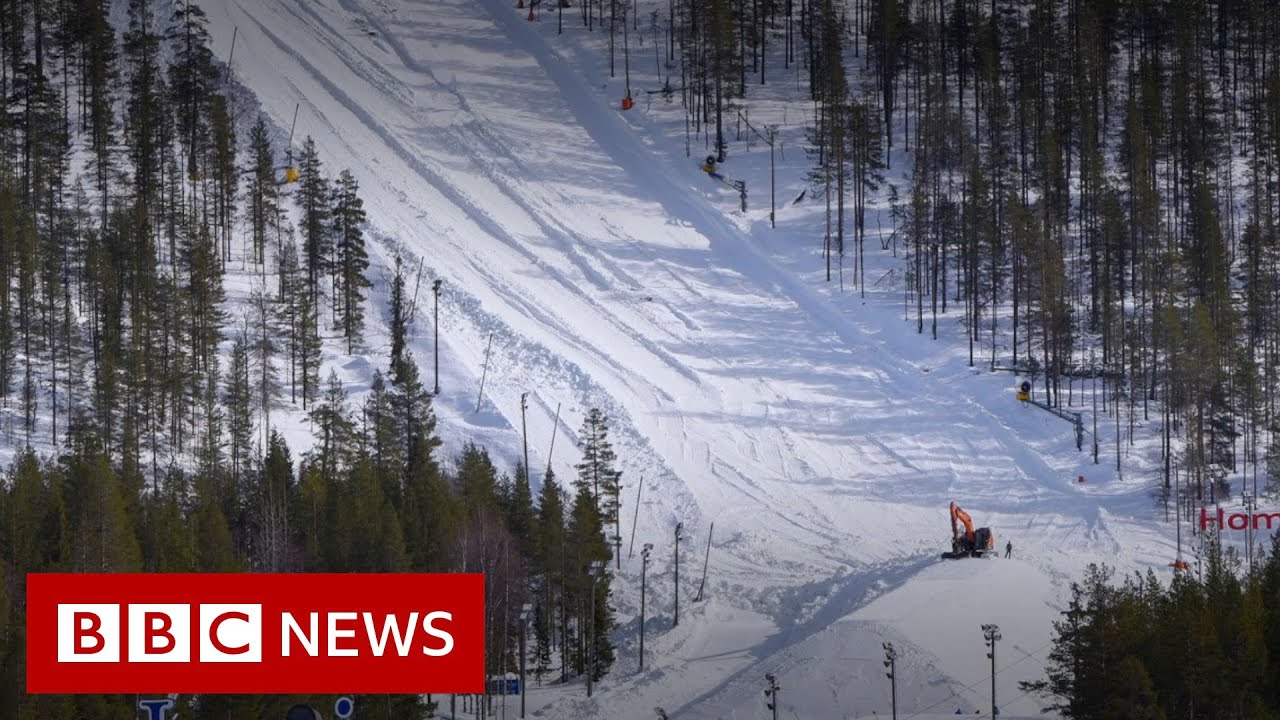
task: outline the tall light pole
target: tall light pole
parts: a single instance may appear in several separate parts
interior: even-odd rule
[[[991,718],[995,717],[997,710],[996,681],[996,642],[1002,638],[1001,634],[997,625],[993,624],[982,624],[982,628],[987,645],[990,649],[986,656],[991,660],[991,701],[992,705]]]
[[[781,687],[777,684],[776,677],[772,674],[766,674],[766,680],[768,684],[764,692],[767,699],[766,707],[772,711],[773,720],[778,720],[778,702],[777,698]]]
[[[521,718],[525,718],[526,708],[525,696],[526,694],[526,647],[527,629],[528,621],[532,608],[531,604],[526,603],[522,605],[521,611],[519,617],[521,621],[520,650],[520,674]]]
[[[624,65],[626,92],[626,99],[631,99],[631,92],[629,76],[629,43],[627,27],[627,12],[629,0],[624,0],[622,4],[623,10],[624,44]]]
[[[523,392],[521,396],[522,430],[523,442],[525,481],[531,486],[531,481],[529,469],[529,464],[526,421],[525,417],[527,408],[527,398],[528,392]]]
[[[674,534],[675,547],[674,554],[675,595],[673,627],[678,626],[679,618],[679,545],[681,537],[682,522],[678,522]]]
[[[434,308],[434,361],[435,369],[433,394],[438,396],[440,391],[439,382],[439,339],[438,316],[439,295],[442,281],[437,279],[433,282]]]
[[[587,681],[587,696],[591,698],[593,690],[593,679],[595,663],[595,648],[596,644],[595,631],[595,615],[596,577],[603,571],[604,561],[595,560],[590,563],[587,571],[591,579],[590,584],[590,620],[589,629]]]
[[[881,643],[886,653],[886,659],[883,665],[890,670],[886,675],[891,681],[891,700],[892,716],[893,720],[897,720],[896,709],[896,661],[897,655],[892,643]]]
[[[643,671],[645,655],[644,651],[646,608],[646,584],[647,566],[649,562],[650,554],[653,547],[653,543],[645,543],[642,549],[642,575],[641,598],[640,625],[639,648],[639,669]]]

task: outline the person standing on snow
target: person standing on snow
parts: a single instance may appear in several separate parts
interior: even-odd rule
[[[1011,557],[1012,545],[1011,541],[1007,541],[1006,548],[1006,553],[1005,558],[1007,559]]]

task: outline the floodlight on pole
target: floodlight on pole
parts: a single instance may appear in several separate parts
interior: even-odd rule
[[[439,325],[438,321],[439,299],[442,281],[437,278],[433,283],[432,287],[434,298],[434,363],[435,367],[433,395],[438,396],[440,392],[439,381]]]
[[[778,694],[781,688],[777,683],[776,676],[769,672],[766,676],[767,686],[764,692],[767,700],[766,705],[772,712],[773,720],[777,720],[778,716]]]
[[[526,717],[526,649],[528,620],[531,614],[532,608],[531,604],[526,603],[522,605],[519,617],[521,624],[520,647],[520,674],[521,718]]]
[[[596,579],[603,570],[605,563],[599,559],[590,562],[587,571],[591,578],[590,587],[590,613],[588,655],[587,696],[592,697],[594,679],[596,642],[595,633],[595,613]]]
[[[653,543],[644,543],[642,550],[642,574],[639,649],[639,669],[643,671],[645,656],[644,650],[645,632],[646,608],[646,585],[647,567],[653,547]]]
[[[896,710],[896,664],[897,654],[891,642],[881,643],[885,651],[886,660],[884,661],[884,665],[889,671],[885,674],[891,681],[891,704],[893,720],[897,719]]]
[[[683,522],[678,522],[675,529],[674,538],[675,545],[674,554],[674,574],[675,578],[674,591],[674,612],[673,627],[677,626],[679,622],[679,545],[681,538],[681,533],[683,526]]]
[[[531,475],[529,469],[529,461],[527,435],[526,410],[527,410],[527,397],[529,393],[527,391],[522,393],[520,397],[521,407],[524,464],[525,482],[531,486]]]
[[[998,627],[996,624],[982,624],[982,628],[987,646],[991,649],[986,655],[991,661],[991,715],[993,719],[997,712],[996,677],[996,642],[1003,638]]]

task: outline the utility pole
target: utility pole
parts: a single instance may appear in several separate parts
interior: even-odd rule
[[[997,711],[996,678],[996,642],[1002,638],[1001,634],[997,625],[993,624],[983,624],[982,627],[987,646],[991,649],[987,656],[991,661],[991,717],[995,718]]]
[[[768,139],[770,150],[771,196],[771,206],[770,217],[771,229],[776,227],[775,217],[776,211],[776,183],[774,153],[775,149],[776,125],[767,125]]]
[[[587,696],[591,698],[593,690],[593,680],[595,664],[595,647],[596,643],[595,632],[595,611],[596,579],[604,567],[604,561],[595,560],[590,563],[587,572],[591,578],[590,587],[590,614],[588,652]]]
[[[886,659],[883,665],[890,670],[886,675],[891,681],[891,700],[892,716],[893,720],[897,720],[896,709],[896,661],[897,655],[892,643],[881,643],[886,653]]]
[[[1099,449],[1097,423],[1097,374],[1094,354],[1091,349],[1090,358],[1090,366],[1093,390],[1091,394],[1093,407],[1092,410],[1092,417],[1093,429],[1092,433],[1093,443],[1093,460],[1095,465],[1099,463]]]
[[[641,597],[640,624],[639,647],[639,669],[643,671],[645,655],[644,652],[646,609],[646,584],[647,566],[649,562],[650,554],[653,547],[653,543],[645,543],[642,549],[642,574]]]
[[[675,596],[674,614],[673,627],[678,626],[679,618],[679,545],[681,537],[682,522],[678,522],[674,534],[675,548],[674,552]]]
[[[774,675],[770,673],[765,675],[768,684],[764,692],[767,699],[766,705],[772,712],[772,716],[773,720],[778,720],[778,701],[777,699],[780,688]]]
[[[439,335],[438,316],[439,298],[442,280],[437,279],[433,282],[434,308],[434,364],[435,368],[434,375],[434,388],[433,395],[438,396],[440,392],[439,379]]]
[[[618,570],[620,570],[621,564],[621,546],[623,543],[623,538],[619,533],[614,535],[615,556]]]
[[[522,605],[521,611],[519,617],[521,621],[520,650],[520,685],[521,707],[520,717],[525,719],[526,713],[526,642],[528,619],[532,609],[532,605],[527,603]]]
[[[746,124],[750,131],[766,143],[770,148],[770,173],[771,205],[770,218],[771,228],[776,227],[776,184],[775,161],[775,150],[777,125],[765,125],[766,134],[761,134],[739,110],[738,113],[739,119]],[[742,204],[742,212],[746,211],[745,203],[746,199],[745,181],[739,188]]]
[[[527,427],[525,418],[527,406],[527,398],[528,392],[523,392],[521,396],[522,430],[523,441],[524,463],[525,478],[527,483],[531,484],[531,478],[529,470],[529,462],[527,436]]]
[[[628,5],[630,0],[624,0],[622,4],[623,14],[624,42],[624,68],[626,91],[626,98],[631,100],[631,93],[629,73],[629,40],[627,28],[627,13]]]

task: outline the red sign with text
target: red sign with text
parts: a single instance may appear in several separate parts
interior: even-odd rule
[[[143,573],[135,574],[28,574],[27,579],[27,693],[479,693],[484,691],[484,578],[482,574],[185,574]]]

